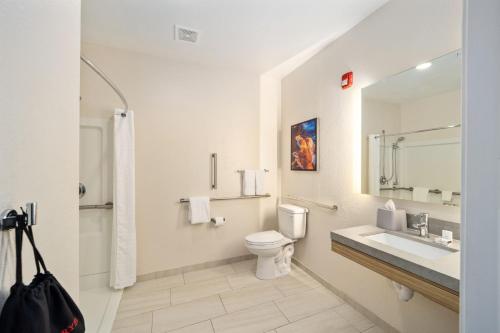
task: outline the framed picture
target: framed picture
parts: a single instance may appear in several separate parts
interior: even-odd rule
[[[318,171],[318,118],[314,118],[291,126],[291,170],[300,171]]]

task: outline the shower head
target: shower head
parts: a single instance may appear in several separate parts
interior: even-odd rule
[[[401,137],[403,136],[399,137],[398,137],[394,143],[392,145],[393,149],[399,149],[400,147],[399,148],[399,143],[405,140],[405,137]]]

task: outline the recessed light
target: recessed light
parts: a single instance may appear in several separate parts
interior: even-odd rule
[[[420,64],[415,67],[418,70],[423,70],[427,69],[432,66],[432,63],[431,62],[428,62]]]

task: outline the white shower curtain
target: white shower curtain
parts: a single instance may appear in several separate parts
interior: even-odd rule
[[[114,116],[114,186],[113,193],[114,199],[110,277],[110,286],[116,289],[121,289],[133,285],[136,281],[136,238],[135,215],[135,168],[134,135],[134,112],[128,111],[125,118],[120,115],[124,110],[116,109]]]
[[[380,175],[380,138],[376,135],[369,135],[368,138],[368,181],[369,193],[373,195],[379,195],[380,191],[380,181],[379,183]]]

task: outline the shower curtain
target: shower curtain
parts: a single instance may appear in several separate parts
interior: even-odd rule
[[[121,289],[133,285],[136,281],[136,238],[135,215],[135,163],[134,140],[134,112],[128,111],[125,117],[120,116],[124,110],[116,109],[114,116],[114,170],[113,195],[114,199],[113,216],[113,222],[111,246],[111,257],[110,284],[112,288]]]
[[[368,185],[369,193],[373,195],[379,195],[380,189],[380,181],[379,183],[380,175],[380,138],[376,135],[369,135],[368,138]]]
[[[0,231],[0,313],[3,306],[10,293],[10,289],[15,282],[15,254],[14,243],[11,237],[11,231]]]

